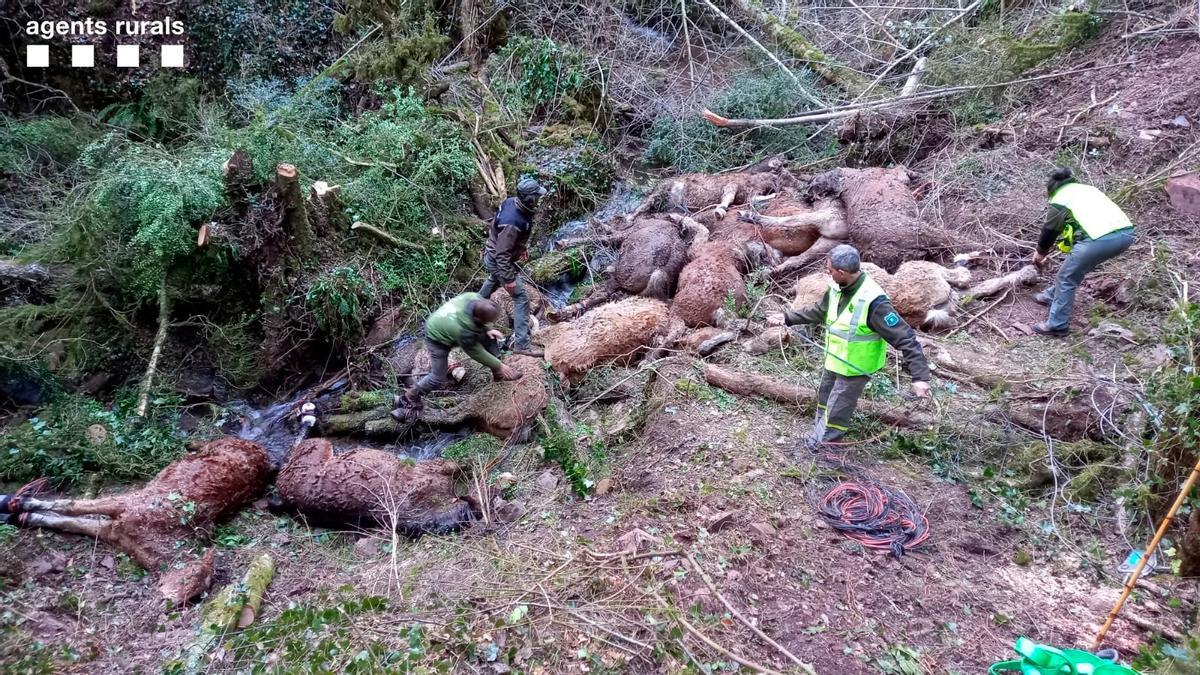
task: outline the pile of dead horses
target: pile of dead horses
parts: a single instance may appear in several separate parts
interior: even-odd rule
[[[275,468],[261,444],[237,438],[222,438],[195,447],[137,490],[93,499],[57,498],[31,484],[0,503],[12,523],[96,538],[129,556],[155,575],[164,598],[179,604],[205,593],[214,575],[213,528],[259,498],[273,480],[281,507],[319,524],[387,527],[409,535],[452,531],[476,520],[489,496],[463,489],[462,468],[445,459],[407,460],[380,449],[360,448],[336,453],[329,436],[398,437],[416,424],[470,427],[508,441],[522,442],[557,388],[575,386],[591,369],[611,365],[627,367],[670,354],[704,354],[736,344],[755,354],[787,341],[786,329],[738,317],[736,310],[747,306],[747,279],[764,280],[785,291],[794,307],[811,304],[830,283],[818,264],[835,245],[848,242],[862,251],[866,266],[910,325],[942,331],[961,321],[960,297],[985,298],[1037,279],[1037,270],[1024,265],[977,281],[971,267],[987,259],[971,241],[959,241],[920,219],[911,175],[903,168],[840,169],[813,176],[794,173],[773,159],[743,172],[723,175],[687,175],[663,181],[634,212],[593,225],[586,235],[561,245],[611,247],[617,256],[586,299],[553,311],[542,298],[534,298],[548,370],[538,358],[511,355],[504,360],[523,375],[518,381],[495,382],[465,367],[458,372],[456,405],[428,409],[409,423],[390,418],[387,406],[362,411],[316,410],[315,436],[296,443]],[[771,394],[772,383],[746,379],[722,383],[720,370],[710,373],[710,383],[741,393]],[[429,361],[417,341],[397,358],[409,378],[420,376]]]

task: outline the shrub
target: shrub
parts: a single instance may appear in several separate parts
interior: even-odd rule
[[[76,160],[82,150],[97,134],[96,127],[83,118],[63,117],[54,116],[20,120],[0,115],[0,174],[18,175],[28,178],[30,174],[46,168],[64,169]]]
[[[448,211],[462,205],[465,192],[476,171],[473,151],[462,130],[456,123],[436,115],[412,92],[393,88],[381,109],[363,116],[353,124],[343,126],[339,138],[349,156],[370,158],[371,166],[345,184],[344,197],[352,217],[405,234],[428,234],[430,209]]]
[[[332,31],[335,4],[294,0],[213,0],[191,5],[188,10],[189,71],[201,74],[214,81],[236,75],[263,78],[278,76],[286,77],[314,71],[336,59],[344,48]]]
[[[371,314],[370,305],[376,300],[376,289],[354,267],[338,266],[317,276],[310,285],[305,297],[305,304],[308,310],[314,313],[317,326],[337,344],[347,344],[362,336],[365,322]]]
[[[554,189],[549,201],[563,216],[570,217],[588,212],[604,201],[611,191],[614,167],[610,154],[601,139],[585,126],[556,126],[549,129],[530,145],[522,158],[526,173],[549,177]]]
[[[129,390],[121,393],[110,410],[92,399],[75,395],[60,395],[26,422],[0,435],[0,481],[25,482],[44,476],[50,477],[61,487],[77,485],[94,474],[100,482],[131,480],[151,476],[180,454],[184,438],[177,430],[179,398],[156,398],[150,415],[144,419],[135,414],[137,391]],[[88,427],[101,424],[105,432],[88,437]]]
[[[444,458],[458,463],[464,466],[470,465],[476,461],[482,461],[486,463],[496,456],[502,447],[501,441],[491,434],[481,433],[476,433],[451,445],[444,450],[442,454]]]
[[[195,231],[191,224],[209,219],[224,202],[224,187],[221,176],[221,165],[228,155],[222,149],[205,146],[190,146],[171,153],[150,146],[106,139],[85,149],[83,156],[94,170],[93,181],[81,217],[71,222],[75,232],[68,232],[59,242],[67,247],[61,252],[74,261],[102,260],[107,268],[115,274],[129,273],[128,284],[122,284],[137,300],[152,297],[166,272],[175,265],[189,260],[194,249]]]
[[[698,117],[673,118],[664,116],[656,119],[651,127],[644,158],[648,164],[671,167],[681,172],[713,172],[747,164],[767,155],[778,154],[809,161],[828,152],[830,146],[814,149],[811,145],[813,130],[803,126],[741,130],[719,128]],[[717,96],[709,106],[716,113],[729,118],[776,118],[798,115],[811,105],[790,78],[778,71],[764,75],[743,75],[735,79],[732,86]],[[804,73],[809,89],[815,88],[815,77]]]
[[[548,38],[533,38],[521,36],[509,40],[490,60],[498,95],[512,109],[524,114],[544,118],[551,121],[579,119],[591,122],[603,101],[600,73],[584,59],[582,52],[562,45]]]

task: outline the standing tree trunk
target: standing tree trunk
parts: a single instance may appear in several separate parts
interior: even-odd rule
[[[141,384],[136,414],[141,417],[145,417],[148,410],[149,398],[158,363],[167,337],[170,323],[170,299],[166,285],[165,273],[160,285],[158,297],[159,303],[159,325],[147,369]]]

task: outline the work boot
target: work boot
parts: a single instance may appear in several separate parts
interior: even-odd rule
[[[389,413],[393,418],[399,421],[404,421],[419,417],[423,409],[423,400],[419,393],[414,389],[410,389],[403,395],[397,395],[393,397],[393,402],[396,407]]]
[[[1069,328],[1065,328],[1057,329],[1051,328],[1047,322],[1041,322],[1032,327],[1035,333],[1050,337],[1066,337],[1069,333]]]
[[[522,345],[515,345],[511,351],[516,354],[540,358],[544,356],[544,349],[541,347],[533,345],[526,344]]]
[[[1046,306],[1051,305],[1053,301],[1053,297],[1045,291],[1041,291],[1033,297],[1034,301],[1041,305]]]

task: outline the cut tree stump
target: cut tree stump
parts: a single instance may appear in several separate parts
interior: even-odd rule
[[[281,200],[283,221],[294,256],[304,258],[312,252],[315,239],[300,186],[297,171],[293,164],[279,164],[276,169],[276,188]]]
[[[331,185],[325,181],[315,181],[311,187],[306,206],[309,221],[314,232],[318,234],[331,234],[342,230],[344,217],[339,200],[341,185]]]

